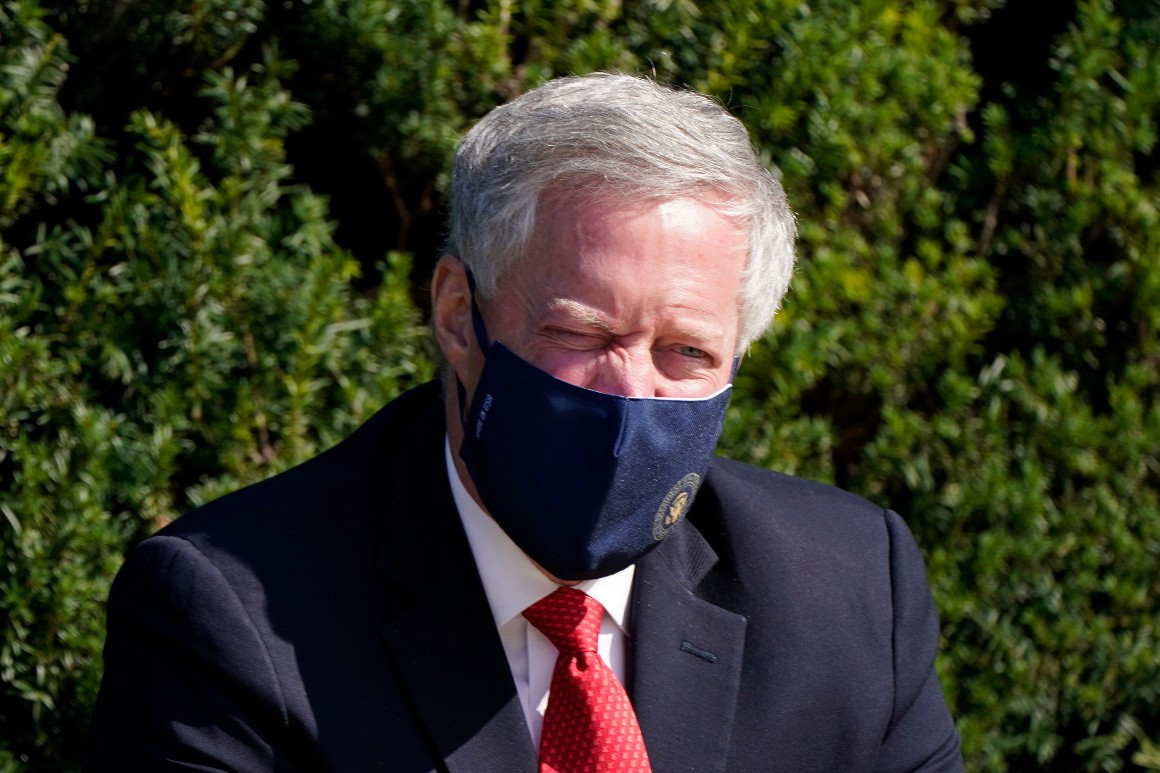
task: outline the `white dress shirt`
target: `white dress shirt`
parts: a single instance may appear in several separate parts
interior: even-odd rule
[[[557,657],[557,649],[522,616],[522,611],[558,588],[520,549],[468,493],[454,465],[449,441],[445,439],[445,459],[453,497],[464,527],[503,646],[534,745],[538,748],[552,674]],[[599,653],[623,684],[626,673],[627,612],[635,566],[631,566],[611,576],[581,582],[574,587],[587,593],[602,604],[604,611],[598,642]]]

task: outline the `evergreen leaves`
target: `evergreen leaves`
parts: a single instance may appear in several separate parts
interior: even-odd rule
[[[961,731],[969,770],[1160,770],[1160,607],[1160,334],[1160,6],[1151,0],[1077,0],[1042,9],[1000,0],[760,0],[601,2],[374,0],[142,2],[5,0],[0,3],[0,739],[0,770],[75,769],[98,676],[104,600],[124,549],[190,507],[303,460],[338,441],[393,395],[436,374],[437,362],[420,320],[427,273],[442,240],[441,206],[454,139],[485,111],[548,77],[598,68],[633,71],[711,92],[746,122],[763,158],[783,181],[800,220],[799,271],[773,331],[749,351],[739,374],[720,450],[745,461],[838,483],[902,512],[924,549],[945,635],[939,671]]]

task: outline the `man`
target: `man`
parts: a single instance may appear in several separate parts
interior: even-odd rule
[[[917,548],[898,516],[838,490],[711,457],[740,355],[766,327],[786,289],[792,266],[793,222],[780,187],[757,160],[743,127],[711,100],[631,77],[601,74],[553,81],[490,113],[462,141],[453,173],[450,247],[434,271],[433,331],[448,364],[444,384],[423,386],[395,400],[345,442],[297,469],[224,498],[178,521],[133,550],[110,598],[106,670],[93,727],[90,769],[491,771],[580,770],[728,771],[960,771],[959,741],[933,670],[938,625]],[[587,644],[561,638],[583,628]]]

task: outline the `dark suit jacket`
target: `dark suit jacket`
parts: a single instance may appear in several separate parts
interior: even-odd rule
[[[346,441],[296,469],[218,500],[180,519],[133,550],[117,579],[109,602],[105,673],[92,727],[88,770],[456,771],[462,773],[536,771],[537,759],[480,581],[451,498],[442,453],[443,399],[431,383],[392,402]],[[932,668],[938,641],[936,616],[917,547],[898,516],[836,489],[717,459],[688,519],[638,565],[630,614],[630,675],[627,683],[655,771],[855,771],[960,770],[959,741]]]

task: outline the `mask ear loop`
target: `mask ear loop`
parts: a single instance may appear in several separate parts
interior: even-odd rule
[[[490,353],[491,344],[486,329],[476,298],[477,294],[477,289],[473,274],[471,270],[465,266],[466,273],[471,299],[473,329],[479,346],[485,357]]]
[[[474,333],[481,351],[486,359],[490,352],[491,346],[484,321],[476,299],[477,289],[472,271],[465,264],[465,270],[470,292],[472,323]],[[466,389],[456,374],[456,386],[461,419],[466,432],[468,425],[468,413],[469,407],[466,403]]]

